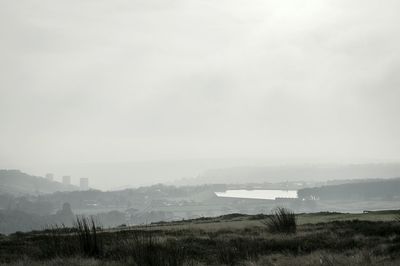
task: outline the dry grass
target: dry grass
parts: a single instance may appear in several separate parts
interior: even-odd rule
[[[0,262],[16,265],[130,265],[152,266],[171,265],[177,266],[190,265],[194,266],[207,265],[290,265],[358,265],[396,265],[400,258],[400,224],[395,221],[388,222],[352,221],[336,221],[327,223],[307,224],[298,225],[296,234],[275,234],[268,231],[262,223],[249,217],[249,219],[209,221],[203,224],[196,222],[169,225],[157,225],[145,227],[134,227],[118,231],[96,231],[96,240],[101,242],[101,253],[84,252],[75,229],[68,233],[70,229],[61,228],[55,233],[50,231],[8,236],[0,239]],[[86,227],[81,225],[83,235],[88,233],[93,241],[93,224],[88,222]],[[52,246],[58,246],[55,252],[47,252]],[[338,214],[319,214],[326,216]]]
[[[93,258],[75,257],[73,258],[57,258],[44,261],[33,261],[28,258],[26,258],[19,260],[19,261],[7,264],[0,264],[1,266],[5,265],[10,266],[83,266],[81,265],[90,266],[118,266],[127,265],[121,262],[104,261],[97,259]]]
[[[392,259],[388,257],[371,255],[367,250],[353,250],[346,254],[330,253],[318,251],[310,254],[298,256],[276,254],[268,256],[263,256],[254,261],[248,261],[242,264],[245,266],[290,266],[294,265],[303,266],[347,266],[351,265],[358,266],[395,266],[400,265],[400,259]]]

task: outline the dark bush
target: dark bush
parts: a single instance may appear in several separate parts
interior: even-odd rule
[[[272,211],[272,215],[268,216],[264,222],[267,226],[269,231],[273,233],[284,233],[289,234],[296,233],[297,226],[296,221],[296,217],[294,213],[290,210],[286,209],[287,208],[278,207]]]

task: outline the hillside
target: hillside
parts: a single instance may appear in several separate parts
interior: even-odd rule
[[[0,170],[0,194],[23,195],[33,195],[53,193],[59,191],[71,191],[78,190],[78,187],[71,185],[65,185],[61,183],[53,181],[50,181],[42,177],[32,176],[22,172],[18,170]]]
[[[392,266],[400,264],[400,222],[396,219],[400,211],[388,211],[364,214],[322,213],[297,215],[297,230],[293,233],[273,232],[265,223],[269,217],[264,215],[252,215],[232,214],[214,218],[204,218],[186,221],[109,229],[103,229],[94,227],[85,229],[73,228],[57,228],[50,230],[25,233],[16,233],[9,236],[0,236],[0,265],[106,265],[175,266],[236,265],[240,266],[277,265],[285,266],[292,265],[383,265]]]

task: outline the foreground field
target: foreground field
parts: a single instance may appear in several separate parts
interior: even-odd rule
[[[400,222],[396,220],[398,211],[387,211],[362,214],[321,213],[311,214],[301,214],[297,216],[298,225],[296,234],[271,233],[264,223],[266,217],[262,215],[251,216],[235,214],[214,218],[207,218],[170,223],[160,223],[151,225],[98,231],[88,231],[86,235],[78,235],[69,229],[59,229],[40,232],[22,233],[0,237],[0,262],[5,265],[151,265],[310,265],[400,265]]]

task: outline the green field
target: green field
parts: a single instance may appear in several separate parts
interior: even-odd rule
[[[359,214],[327,213],[297,214],[297,233],[291,234],[272,232],[265,222],[269,218],[265,215],[249,215],[233,214],[212,218],[204,218],[139,226],[97,230],[95,235],[90,229],[84,239],[73,229],[64,228],[26,233],[19,233],[0,237],[0,264],[6,265],[165,265],[294,265],[400,265],[400,230],[399,211],[381,211]]]

